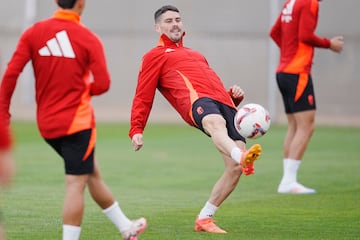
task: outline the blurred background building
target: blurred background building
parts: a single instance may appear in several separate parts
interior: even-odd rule
[[[270,112],[274,123],[285,123],[285,115],[275,79],[275,70],[278,60],[278,50],[269,38],[268,33],[283,4],[283,0],[227,0],[223,1],[207,0],[171,0],[167,1],[157,0],[105,0],[101,1],[87,0],[87,5],[81,21],[101,37],[105,47],[109,69],[112,76],[112,88],[107,94],[94,98],[95,111],[99,121],[129,121],[131,104],[137,80],[137,75],[142,55],[157,44],[158,35],[154,30],[153,12],[163,5],[172,4],[180,9],[187,34],[184,39],[184,44],[203,53],[210,64],[220,76],[227,87],[235,83],[241,86],[246,91],[246,97],[243,103],[255,102],[264,105]],[[358,12],[360,8],[360,0],[325,0],[320,3],[320,16],[317,34],[323,37],[330,37],[342,34],[345,38],[345,50],[340,54],[333,53],[328,50],[317,49],[314,57],[313,74],[318,109],[317,124],[346,125],[360,126],[360,109],[359,102],[360,80],[360,16]],[[56,8],[53,0],[14,0],[10,1],[0,0],[0,74],[2,74],[15,48],[19,37],[23,30],[34,22],[51,16]],[[21,76],[14,97],[11,111],[14,119],[25,120],[35,120],[34,83],[31,69],[28,65]],[[150,121],[174,122],[181,121],[179,116],[169,105],[160,94],[157,94]]]

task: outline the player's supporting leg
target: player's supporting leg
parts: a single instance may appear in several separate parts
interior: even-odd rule
[[[81,224],[83,215],[84,207],[84,192],[89,175],[85,174],[86,175],[71,175],[67,174],[65,178],[66,190],[64,202],[63,213],[63,240],[78,240],[80,235],[81,229]]]
[[[242,172],[241,165],[238,164],[229,157],[223,154],[222,155],[224,160],[225,166],[225,170],[222,176],[218,180],[214,186],[211,193],[209,198],[200,212],[195,222],[194,231],[204,231],[214,233],[226,233],[226,231],[218,227],[214,222],[213,217],[215,213],[218,208],[233,191],[237,185],[239,181]]]
[[[298,170],[301,164],[301,160],[303,156],[311,137],[314,130],[314,126],[315,110],[310,110],[287,115],[288,121],[288,129],[287,134],[285,138],[284,145],[283,175],[282,179],[279,185],[278,190],[279,194],[280,193],[309,194],[317,192],[314,189],[308,188],[297,182],[297,178]]]
[[[144,231],[147,225],[145,218],[142,218],[134,220],[133,221],[128,218],[121,209],[118,203],[115,199],[112,193],[108,187],[104,182],[101,177],[100,171],[96,159],[94,162],[94,173],[90,175],[90,178],[88,182],[89,190],[90,193],[95,202],[103,209],[103,213],[109,218],[118,229],[122,235],[123,239],[130,240],[137,240],[137,235]]]
[[[222,155],[225,165],[225,172],[220,178],[214,186],[209,199],[196,219],[194,229],[196,231],[203,231],[215,233],[226,233],[226,231],[216,226],[212,217],[215,213],[217,209],[236,187],[239,181],[239,179],[242,173],[246,175],[254,173],[253,162],[258,159],[261,153],[261,149],[260,145],[253,146],[249,150],[245,150],[245,143],[241,141],[233,141],[228,135],[225,119],[221,115],[215,114],[210,114],[203,118],[202,123],[205,130],[211,137],[214,144]]]
[[[218,227],[214,222],[213,217],[218,208],[228,197],[233,191],[236,187],[239,181],[241,175],[244,171],[242,165],[236,162],[231,158],[224,154],[222,154],[224,161],[225,167],[225,171],[216,183],[213,188],[209,198],[200,212],[195,222],[194,231],[204,231],[214,233],[226,233],[226,231]],[[254,159],[256,160],[259,154],[258,149],[256,148],[254,149],[256,157],[253,156],[253,152],[251,150],[244,153],[245,155],[243,158],[245,162],[253,163]],[[237,144],[242,145],[243,143],[237,140]],[[249,164],[245,166],[249,169]],[[252,164],[252,171],[254,170]]]

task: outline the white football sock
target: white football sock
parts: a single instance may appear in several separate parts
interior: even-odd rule
[[[202,219],[210,217],[211,218],[213,217],[218,208],[214,205],[208,202],[207,201],[205,205],[200,212],[200,215],[199,213],[198,219]]]
[[[283,164],[284,168],[283,177],[281,181],[281,184],[288,184],[297,182],[297,176],[298,170],[300,166],[301,162],[301,160],[297,160],[288,158],[286,159],[284,159]]]
[[[63,234],[62,239],[65,240],[79,240],[81,229],[81,227],[80,226],[76,226],[63,224]]]
[[[103,212],[113,223],[119,230],[121,232],[123,232],[131,227],[132,223],[132,221],[128,219],[119,206],[118,202],[114,202],[114,204],[109,207],[108,208],[103,210]]]
[[[241,156],[243,152],[239,149],[241,148],[235,147],[231,150],[231,158],[238,163],[240,163]]]

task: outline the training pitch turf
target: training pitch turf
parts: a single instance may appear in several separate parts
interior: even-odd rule
[[[125,213],[131,218],[146,217],[148,221],[148,230],[141,235],[141,240],[253,239],[360,239],[360,128],[326,127],[318,126],[310,143],[299,173],[300,182],[319,191],[314,195],[278,195],[276,191],[282,172],[282,144],[285,131],[285,126],[272,126],[267,135],[257,141],[263,146],[263,154],[259,161],[255,163],[255,175],[242,177],[237,188],[218,211],[215,217],[218,225],[229,232],[225,235],[219,235],[193,232],[193,224],[196,216],[207,199],[213,185],[223,171],[223,164],[219,154],[213,146],[209,138],[197,130],[182,124],[149,124],[144,134],[144,146],[138,153],[132,150],[130,140],[127,135],[128,124],[104,124],[98,124],[98,141],[96,153],[104,179],[112,190]],[[17,169],[17,176],[11,188],[2,194],[2,208],[7,234],[9,240],[48,240],[61,239],[61,217],[64,188],[63,162],[51,148],[40,138],[34,123],[17,122],[12,126],[16,137],[15,153]],[[104,240],[121,239],[115,228],[90,198],[87,192],[86,205],[81,236],[81,240]]]

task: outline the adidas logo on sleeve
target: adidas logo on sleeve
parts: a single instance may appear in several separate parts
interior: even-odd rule
[[[40,56],[52,56],[57,57],[74,58],[76,57],[70,41],[68,36],[65,30],[58,32],[55,37],[47,41],[46,46],[43,47],[38,51]]]

